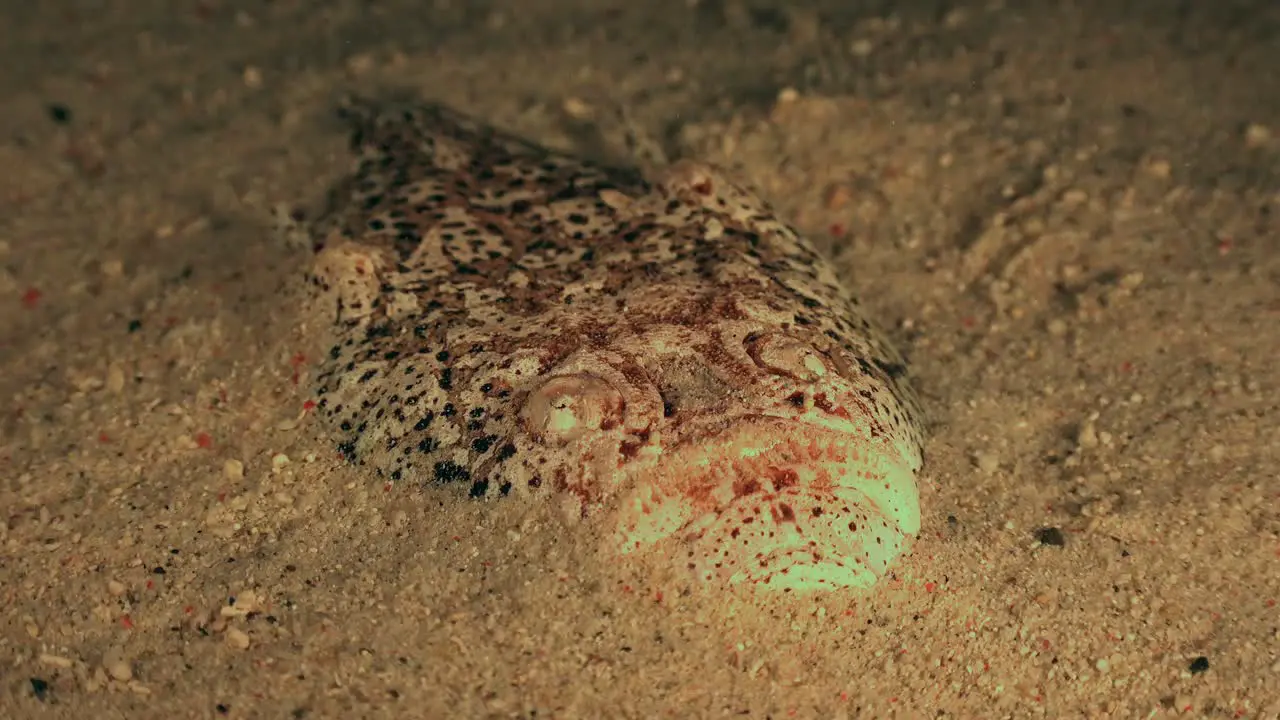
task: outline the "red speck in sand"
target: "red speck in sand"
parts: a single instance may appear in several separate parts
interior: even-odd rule
[[[24,307],[30,309],[35,307],[39,302],[42,297],[42,293],[38,288],[30,287],[23,294],[21,300]]]
[[[199,448],[208,449],[212,447],[213,443],[213,438],[208,433],[202,432],[196,435],[195,440]]]

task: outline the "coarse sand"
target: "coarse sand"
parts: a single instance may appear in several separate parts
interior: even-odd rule
[[[1280,121],[1280,4],[1265,0],[1210,3],[1001,0],[770,3],[764,0],[224,1],[99,0],[93,3],[11,3],[0,11],[0,711],[0,718],[767,718],[1280,717]],[[849,285],[908,355],[932,421],[925,469],[924,530],[913,555],[872,592],[795,596],[666,592],[653,576],[602,566],[584,551],[590,524],[563,524],[546,504],[466,501],[455,489],[383,482],[343,462],[308,404],[319,342],[298,320],[300,258],[281,241],[285,217],[313,217],[351,161],[334,103],[349,90],[437,99],[552,147],[604,153],[574,121],[601,96],[621,104],[671,154],[722,163],[750,183],[836,260]]]

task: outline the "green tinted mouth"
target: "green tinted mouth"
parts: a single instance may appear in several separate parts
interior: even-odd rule
[[[792,420],[760,417],[737,422],[729,432],[686,443],[659,457],[620,505],[615,541],[620,552],[630,553],[661,546],[704,582],[753,585],[793,590],[871,586],[908,547],[921,525],[916,477],[891,446],[851,432],[841,432]]]

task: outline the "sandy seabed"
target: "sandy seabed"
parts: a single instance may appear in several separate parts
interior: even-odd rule
[[[1280,251],[1280,6],[1272,2],[751,2],[743,0],[412,2],[109,1],[13,4],[0,12],[0,716],[5,718],[1150,717],[1280,718]],[[555,147],[578,146],[563,111],[602,94],[622,104],[673,153],[729,165],[831,254],[859,296],[907,353],[933,419],[926,466],[925,529],[913,555],[874,592],[775,599],[666,592],[585,557],[582,528],[561,528],[539,506],[464,501],[450,488],[390,487],[336,458],[331,440],[305,407],[317,341],[296,322],[298,261],[279,242],[279,212],[316,209],[348,165],[345,134],[330,110],[350,90],[413,93],[453,105]]]

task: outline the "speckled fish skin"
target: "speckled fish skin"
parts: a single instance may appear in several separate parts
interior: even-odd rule
[[[920,529],[916,474],[922,463],[920,413],[901,358],[867,319],[811,244],[778,219],[761,199],[708,166],[681,161],[648,182],[631,172],[608,169],[540,148],[435,104],[379,106],[354,100],[342,112],[355,129],[356,171],[334,195],[330,211],[313,229],[317,253],[310,273],[320,325],[331,327],[334,343],[319,375],[319,410],[332,425],[347,458],[393,481],[454,484],[475,498],[547,496],[570,498],[590,521],[604,522],[607,551],[621,555],[667,547],[663,555],[701,581],[797,590],[867,586],[883,575]]]

